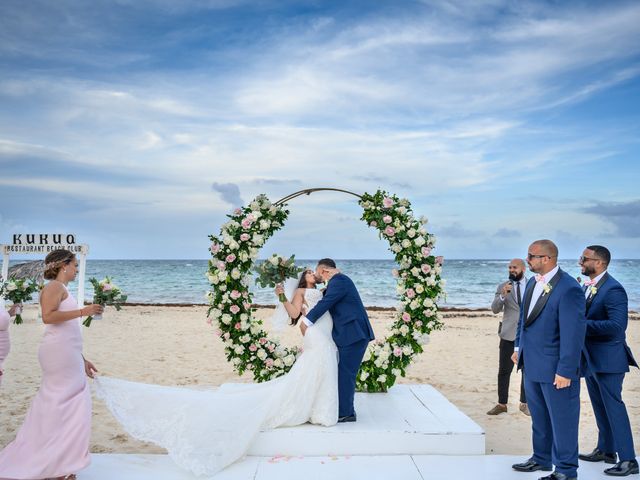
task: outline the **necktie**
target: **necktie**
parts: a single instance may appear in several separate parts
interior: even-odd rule
[[[516,293],[517,297],[517,302],[519,306],[521,303],[521,296],[520,283],[518,280],[517,285]]]

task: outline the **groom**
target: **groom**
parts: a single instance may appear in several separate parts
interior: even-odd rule
[[[355,286],[351,279],[339,271],[334,260],[326,258],[319,261],[316,270],[316,274],[327,286],[324,297],[303,319],[300,325],[303,334],[316,321],[327,311],[331,313],[333,321],[332,337],[338,349],[339,359],[338,370],[339,417],[337,422],[356,422],[356,416],[354,408],[354,399],[356,383],[356,377],[369,342],[374,339],[374,334],[361,299]]]

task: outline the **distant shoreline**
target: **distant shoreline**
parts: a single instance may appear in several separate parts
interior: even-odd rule
[[[133,302],[123,304],[123,306],[138,306],[161,307],[185,307],[208,306],[208,304],[202,303],[141,303]],[[490,308],[450,307],[440,307],[438,311],[445,313],[492,313]],[[395,307],[365,306],[366,310],[373,311],[396,311]],[[275,305],[271,304],[253,304],[252,307],[255,308],[271,309],[275,308]],[[629,313],[633,315],[640,315],[639,311],[629,310]],[[84,304],[89,304],[86,300]]]

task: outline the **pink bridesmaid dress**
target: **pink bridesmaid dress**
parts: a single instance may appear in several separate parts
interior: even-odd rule
[[[43,479],[69,475],[87,467],[90,462],[89,446],[91,429],[92,402],[89,385],[85,373],[82,352],[82,340],[79,317],[57,324],[47,324],[38,355],[42,371],[42,382],[15,440],[0,452],[0,479]],[[78,308],[74,297],[67,291],[68,295],[59,306],[59,311],[70,311]]]
[[[0,371],[3,370],[2,366],[4,361],[7,357],[10,350],[9,326],[10,322],[10,315],[4,308],[0,307]],[[0,385],[1,387],[3,376],[5,375],[0,375]]]

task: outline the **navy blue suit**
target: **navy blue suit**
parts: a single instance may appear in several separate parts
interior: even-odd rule
[[[583,356],[583,370],[599,432],[597,447],[602,451],[608,453],[618,452],[620,461],[634,460],[635,456],[632,432],[626,408],[622,400],[622,388],[625,372],[629,372],[629,366],[638,366],[625,340],[625,333],[628,321],[628,300],[626,292],[620,283],[606,272],[596,286],[596,293],[588,296],[586,308],[587,328]]]
[[[551,287],[550,293],[542,294],[529,314],[529,309],[536,280],[531,277],[526,286],[515,343],[519,349],[518,360],[518,369],[524,368],[525,390],[532,419],[533,460],[546,468],[555,465],[555,470],[570,477],[577,476],[578,458],[578,431],[580,404],[580,363],[585,334],[585,302],[584,293],[574,278],[559,269],[555,276],[548,283]],[[553,384],[556,374],[571,379],[571,386],[558,390]]]
[[[369,342],[374,339],[374,334],[365,309],[356,287],[349,277],[339,272],[330,279],[324,296],[305,317],[312,322],[318,320],[328,310],[332,316],[333,324],[332,336],[337,347],[339,355],[338,374],[339,409],[339,416],[344,417],[354,415],[354,399],[357,374],[365,352]]]

